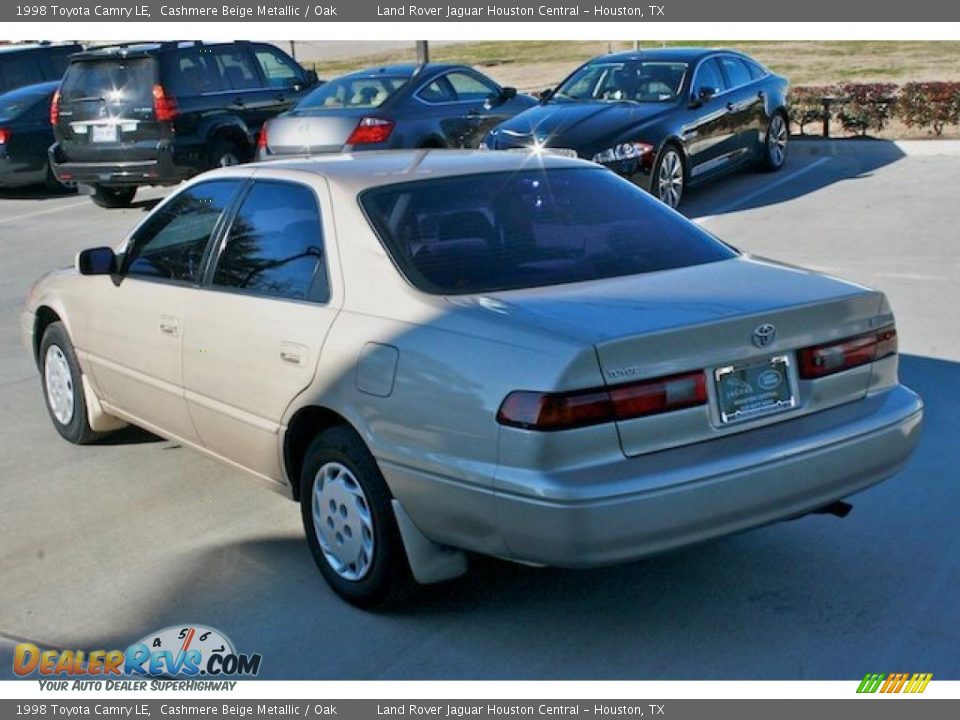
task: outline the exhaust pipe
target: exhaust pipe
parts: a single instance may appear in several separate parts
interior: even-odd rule
[[[853,507],[851,504],[843,501],[836,501],[811,512],[814,514],[827,514],[832,515],[838,518],[845,518],[852,511]]]

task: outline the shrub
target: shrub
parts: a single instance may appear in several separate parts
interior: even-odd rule
[[[834,86],[800,86],[791,89],[789,93],[788,104],[790,120],[798,127],[800,135],[804,133],[805,125],[812,122],[822,121],[824,117],[823,97],[838,95],[838,88]]]
[[[903,85],[898,101],[898,115],[907,127],[931,127],[936,137],[941,135],[946,124],[960,125],[960,82],[914,82]]]
[[[844,98],[843,106],[837,117],[846,130],[866,135],[868,130],[873,129],[881,131],[893,115],[896,104],[895,96],[897,85],[890,83],[848,83],[841,86],[840,91]]]

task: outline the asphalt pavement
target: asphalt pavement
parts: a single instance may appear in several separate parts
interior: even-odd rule
[[[80,248],[116,243],[166,190],[144,190],[131,210],[103,210],[84,197],[11,191],[0,196],[0,677],[11,677],[12,646],[25,639],[50,648],[121,648],[154,630],[184,622],[214,626],[229,636],[240,651],[263,654],[262,677],[274,679],[859,679],[867,672],[933,672],[936,679],[960,679],[960,408],[960,152],[947,142],[918,147],[879,143],[796,144],[786,167],[778,174],[743,173],[691,194],[683,211],[744,251],[832,273],[886,290],[898,317],[902,377],[927,403],[926,429],[914,461],[895,478],[853,498],[854,511],[845,519],[814,515],[624,566],[588,571],[536,569],[488,559],[475,560],[467,577],[425,590],[415,603],[392,613],[368,613],[339,601],[319,577],[303,539],[298,508],[242,473],[166,441],[132,430],[96,446],[74,447],[61,440],[47,419],[35,366],[18,342],[18,313],[29,284],[47,270],[69,264]]]

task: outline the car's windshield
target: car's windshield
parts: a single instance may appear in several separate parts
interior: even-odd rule
[[[318,109],[369,109],[379,107],[399,88],[408,81],[409,77],[400,75],[375,75],[377,76],[345,77],[329,81],[312,92],[297,105],[295,111]]]
[[[679,97],[688,68],[687,63],[668,61],[600,61],[589,63],[577,71],[559,86],[552,97],[557,101],[598,101],[652,103],[661,103],[673,101]]]
[[[399,268],[414,286],[433,294],[462,294],[553,285],[652,272],[733,258],[734,251],[624,179],[602,168],[539,169],[515,172],[457,176],[392,185],[369,190],[361,195],[360,203]]]

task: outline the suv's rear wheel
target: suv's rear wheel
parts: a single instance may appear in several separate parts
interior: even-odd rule
[[[243,162],[244,155],[242,150],[238,144],[232,141],[225,140],[216,141],[210,151],[210,163],[211,167],[228,167],[238,165]]]
[[[334,427],[323,432],[312,442],[306,453],[301,474],[301,508],[308,544],[321,573],[334,591],[345,600],[360,607],[372,607],[392,604],[406,597],[415,586],[391,503],[391,496],[374,458],[360,437],[349,427]]]
[[[109,208],[121,208],[130,206],[137,191],[137,187],[115,187],[99,185],[95,185],[93,194],[91,196],[92,201],[100,207]]]

